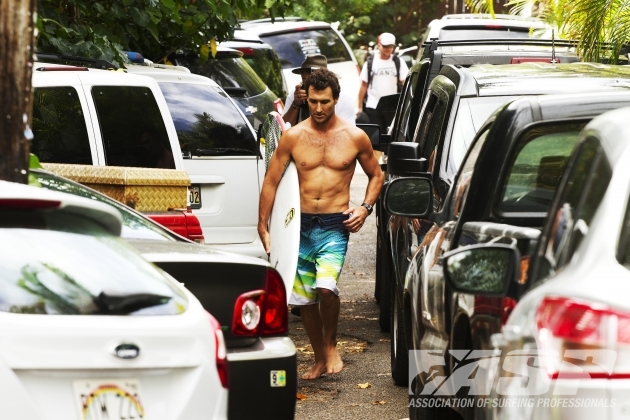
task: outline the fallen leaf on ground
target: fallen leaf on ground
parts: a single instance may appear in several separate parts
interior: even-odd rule
[[[364,389],[372,387],[370,386],[372,385],[368,382],[361,384],[357,384],[357,387],[361,389]]]
[[[296,330],[303,330],[303,328],[297,327]]]
[[[307,396],[303,394],[297,393],[296,398],[300,400],[301,401],[303,401],[307,399],[308,398]]]
[[[366,319],[366,318],[365,316],[361,316],[357,315],[358,316],[354,316],[353,319]]]
[[[382,400],[383,401],[375,401],[371,404],[376,405],[382,405],[386,404],[386,401]]]
[[[378,320],[378,318],[374,317],[376,318],[367,318],[367,320],[374,321]]]
[[[380,339],[379,342],[391,342],[391,340],[389,339]]]

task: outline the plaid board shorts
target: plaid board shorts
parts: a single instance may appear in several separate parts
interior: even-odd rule
[[[297,305],[305,305],[317,303],[319,298],[316,288],[323,288],[328,289],[339,295],[337,284],[345,259],[350,233],[342,223],[350,217],[341,213],[323,214],[313,214],[301,213],[301,231],[298,264],[292,292],[288,304]]]

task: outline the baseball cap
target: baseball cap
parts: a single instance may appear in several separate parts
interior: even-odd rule
[[[384,46],[392,45],[396,45],[396,40],[394,35],[390,33],[383,33],[379,36],[378,41],[378,43]]]
[[[323,55],[318,54],[314,55],[307,55],[301,66],[292,70],[292,73],[299,74],[305,69],[316,70],[322,68],[327,68],[327,58]]]

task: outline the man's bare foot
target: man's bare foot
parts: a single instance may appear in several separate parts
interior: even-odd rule
[[[332,374],[339,373],[343,369],[344,365],[340,355],[335,345],[328,350],[326,367],[326,371],[328,374]]]
[[[308,373],[304,374],[301,378],[305,380],[312,380],[320,378],[327,371],[327,367],[325,362],[316,362],[314,366],[312,367]]]

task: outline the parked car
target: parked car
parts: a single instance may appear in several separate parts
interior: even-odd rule
[[[107,204],[123,220],[121,237],[147,259],[185,285],[199,300],[205,309],[215,316],[222,329],[226,341],[230,388],[228,403],[228,419],[256,418],[293,419],[297,384],[296,348],[288,336],[288,331],[285,286],[278,273],[263,260],[222,251],[190,241],[168,230],[139,213],[96,191],[67,179],[41,170],[31,170],[38,182],[46,189],[81,196],[96,202]]]
[[[256,35],[243,30],[236,30],[232,40],[221,43],[220,45],[241,51],[245,60],[255,71],[258,75],[276,95],[276,96],[284,101],[288,94],[288,88],[279,57],[271,45],[265,43]]]
[[[403,177],[392,181],[385,198],[385,207],[395,214],[412,218],[407,222],[415,226],[431,225],[424,238],[420,238],[406,274],[401,302],[407,302],[406,307],[394,301],[398,324],[394,327],[398,346],[393,357],[393,367],[408,363],[401,355],[407,355],[407,348],[429,350],[447,357],[447,365],[436,369],[446,376],[454,371],[457,362],[450,354],[456,351],[483,350],[491,348],[490,336],[499,330],[516,302],[513,297],[502,299],[457,293],[446,285],[443,260],[447,258],[449,250],[457,250],[479,243],[493,243],[508,244],[518,249],[524,259],[518,261],[520,278],[514,288],[527,288],[530,259],[557,187],[580,131],[591,118],[611,109],[630,105],[630,95],[624,92],[604,91],[601,86],[607,84],[602,80],[583,78],[581,87],[598,93],[541,96],[518,99],[503,107],[482,124],[443,203],[438,208],[414,209],[414,204],[401,199],[392,193],[401,188],[410,189],[413,182],[428,185],[433,183],[428,178],[412,181]],[[474,417],[473,411],[467,407],[456,410],[467,419]],[[421,376],[417,383],[419,392],[426,383]],[[469,273],[479,273],[476,268],[467,267]],[[415,228],[413,234],[419,237],[421,229]],[[559,82],[562,76],[556,73],[554,82]]]
[[[34,98],[32,151],[42,162],[110,166],[155,167],[156,161],[151,159],[141,136],[142,129],[150,128],[161,141],[163,153],[171,153],[176,168],[187,172],[191,180],[192,211],[200,222],[205,242],[231,251],[259,257],[266,256],[256,230],[258,198],[264,169],[254,131],[236,105],[215,82],[207,78],[190,74],[186,68],[160,65],[128,65],[130,74],[38,62],[33,73]]]
[[[112,207],[96,201],[24,185],[0,181],[0,296],[0,366],[4,386],[2,415],[6,418],[33,419],[87,419],[108,415],[110,419],[148,418],[173,419],[197,418],[200,412],[211,419],[226,419],[228,378],[223,334],[217,321],[205,311],[197,299],[177,281],[145,260],[130,246],[120,239],[121,215]]]
[[[274,103],[278,98],[274,92],[270,89],[243,57],[244,53],[235,49],[218,46],[216,56],[210,56],[202,66],[196,53],[184,54],[175,54],[172,61],[179,66],[187,67],[192,73],[204,76],[213,80],[237,103],[252,125],[257,129],[268,113],[275,110]]]
[[[360,84],[359,76],[360,72],[355,56],[342,34],[328,23],[289,18],[278,18],[272,23],[270,19],[264,19],[242,22],[241,27],[249,32],[257,34],[262,41],[272,46],[280,58],[289,91],[302,82],[300,75],[292,73],[292,69],[300,67],[307,54],[322,54],[327,57],[328,69],[337,75],[342,89],[348,92],[351,97],[357,98]]]
[[[473,294],[491,299],[521,298],[501,331],[492,336],[492,345],[500,356],[497,366],[506,368],[488,372],[487,381],[496,391],[498,376],[508,377],[509,372],[526,374],[529,379],[526,389],[537,389],[531,407],[487,407],[484,414],[485,419],[534,419],[558,417],[576,419],[599,418],[621,418],[628,401],[630,387],[627,345],[630,332],[630,307],[626,299],[630,277],[630,212],[630,174],[627,163],[630,157],[628,120],[630,107],[605,113],[591,121],[583,130],[560,183],[539,239],[531,256],[528,281],[522,286],[522,276],[502,263],[491,267],[485,262],[477,265],[487,273],[485,281],[460,271],[455,261],[459,259],[462,264],[479,263],[481,254],[495,261],[522,261],[526,256],[515,247],[484,244],[458,249],[445,258],[444,265],[449,283],[458,293]],[[576,401],[603,398],[616,403],[607,408],[592,405],[551,407],[539,401],[545,398],[570,398]],[[541,368],[541,375],[527,374],[523,362],[528,359]],[[517,390],[509,385],[500,389],[506,397],[512,397]],[[510,351],[520,352],[524,357],[506,357]]]
[[[493,40],[435,41],[425,45],[421,60],[411,68],[399,98],[380,100],[379,108],[388,106],[387,102],[395,104],[389,110],[395,110],[393,121],[388,134],[382,138],[381,151],[387,152],[387,144],[391,141],[413,141],[417,134],[416,129],[427,93],[432,82],[440,73],[440,69],[449,64],[464,67],[469,67],[480,64],[519,64],[523,62],[550,62],[552,58],[561,63],[579,62],[572,43],[558,41],[553,43],[545,40],[528,40],[498,39]],[[406,266],[396,267],[395,261],[405,261],[396,257],[403,253],[396,249],[397,245],[390,243],[390,216],[384,212],[382,202],[383,189],[380,198],[375,206],[377,227],[376,268],[375,297],[379,303],[379,326],[384,331],[389,331],[391,319],[390,295],[392,282],[402,284]],[[482,114],[474,113],[472,117],[477,127],[487,118],[493,109],[487,109]],[[384,167],[387,171],[387,153],[384,157]],[[454,132],[448,131],[442,135],[452,136]],[[445,144],[449,144],[451,140],[447,140]],[[390,177],[386,175],[386,183]]]

